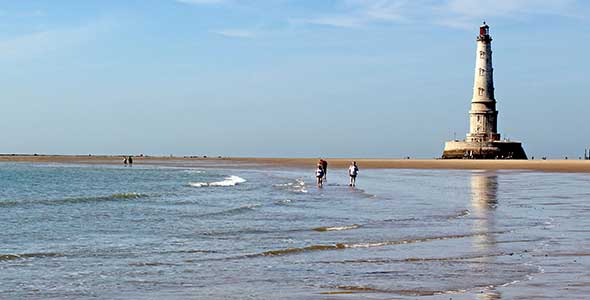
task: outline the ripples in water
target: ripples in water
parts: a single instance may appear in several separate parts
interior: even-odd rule
[[[133,200],[142,198],[146,198],[151,197],[146,194],[131,192],[133,193],[117,193],[109,195],[103,196],[74,197],[70,198],[47,200],[0,200],[0,206],[36,205],[64,205],[86,203],[102,202],[113,201],[118,201]]]
[[[63,257],[66,255],[62,253],[43,252],[39,252],[41,253],[32,253],[10,254],[0,254],[0,261],[5,261],[22,259],[37,258],[44,258],[59,257]]]
[[[586,248],[590,247],[586,228],[590,219],[585,180],[570,181],[555,175],[457,171],[369,170],[362,176],[356,189],[346,186],[346,174],[333,169],[328,184],[319,190],[313,183],[313,173],[296,169],[233,168],[181,169],[118,168],[114,166],[37,167],[24,165],[0,165],[0,199],[11,199],[0,202],[3,237],[0,253],[0,294],[15,299],[38,298],[121,298],[191,298],[199,294],[209,299],[314,299],[342,294],[376,294],[368,297],[411,299],[457,293],[464,299],[527,299],[537,291],[559,298],[553,291],[560,289],[559,282],[573,282],[567,293],[573,299],[585,299],[587,288],[582,279],[589,264]],[[568,182],[565,190],[554,182]],[[204,183],[199,188],[188,183]],[[518,288],[509,287],[517,281]]]

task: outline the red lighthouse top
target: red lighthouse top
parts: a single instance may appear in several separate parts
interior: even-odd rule
[[[484,36],[489,35],[489,27],[484,20],[483,25],[480,26],[480,36]]]
[[[490,35],[489,34],[489,27],[484,21],[480,28],[479,36],[477,37],[477,41],[485,42],[487,43],[492,41],[492,39]]]

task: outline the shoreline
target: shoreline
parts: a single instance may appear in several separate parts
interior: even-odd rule
[[[586,160],[453,160],[431,159],[403,159],[359,158],[325,158],[329,163],[328,169],[333,168],[347,168],[352,160],[356,160],[361,169],[444,169],[467,170],[522,170],[548,172],[561,172],[590,173],[590,161]],[[319,158],[259,158],[237,157],[218,157],[206,158],[200,157],[134,156],[135,163],[155,165],[159,164],[174,163],[181,167],[183,162],[192,167],[197,162],[217,162],[245,164],[256,164],[270,167],[274,166],[308,168],[314,168]],[[72,163],[89,164],[122,164],[123,156],[99,155],[95,156],[73,155],[24,155],[2,154],[0,158],[0,162],[49,163],[61,163],[68,164]]]

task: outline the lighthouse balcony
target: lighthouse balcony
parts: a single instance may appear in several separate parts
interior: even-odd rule
[[[483,143],[499,141],[500,139],[500,134],[498,133],[469,133],[471,134],[467,134],[466,142],[479,143]]]
[[[492,40],[491,36],[487,34],[483,35],[479,35],[477,38],[477,41],[487,42],[491,42]]]

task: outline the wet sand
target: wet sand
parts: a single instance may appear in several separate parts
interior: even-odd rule
[[[326,158],[329,163],[329,168],[346,168],[352,160],[356,160],[361,169],[452,169],[475,170],[524,170],[554,172],[590,172],[590,161],[579,160],[460,160],[414,159],[380,159],[358,158]],[[134,163],[155,164],[173,162],[177,165],[182,166],[184,161],[188,165],[195,161],[228,162],[250,164],[252,163],[280,167],[314,167],[319,158],[204,158],[164,157],[151,156],[149,157],[134,157]],[[63,163],[106,164],[122,164],[123,156],[78,156],[56,155],[0,155],[0,162],[20,162]]]

